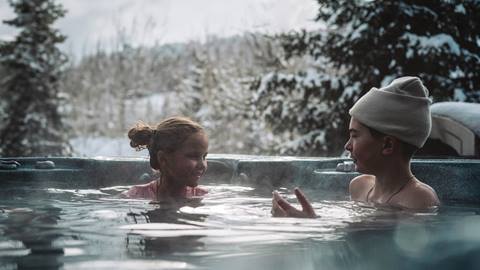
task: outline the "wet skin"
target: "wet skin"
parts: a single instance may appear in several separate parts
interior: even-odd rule
[[[350,137],[345,146],[346,150],[350,152],[357,171],[364,174],[354,178],[350,183],[349,190],[352,200],[382,204],[408,209],[431,209],[441,204],[433,188],[415,178],[410,169],[410,158],[406,159],[401,152],[401,142],[394,137],[386,135],[378,138],[373,136],[367,126],[351,117],[349,128]],[[305,217],[315,217],[314,209],[298,188],[294,191],[303,209],[296,209],[278,194],[274,192],[272,200],[272,216]]]
[[[198,132],[189,136],[185,142],[181,146],[181,147],[172,153],[160,157],[160,164],[163,164],[166,169],[161,171],[164,172],[166,182],[178,186],[183,186],[196,187],[200,178],[204,175],[207,169],[207,162],[206,157],[208,153],[208,137],[202,132]]]
[[[372,136],[368,128],[352,117],[349,127],[349,133],[350,135],[349,139],[345,145],[345,149],[350,152],[351,157],[355,163],[355,167],[356,171],[361,173],[368,174],[372,174],[377,168],[381,164],[382,154],[381,156],[382,151],[383,141]]]

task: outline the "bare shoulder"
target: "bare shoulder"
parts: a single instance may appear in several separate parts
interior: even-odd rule
[[[410,186],[408,194],[405,203],[408,208],[415,209],[424,209],[440,205],[440,202],[436,193],[434,189],[428,185],[418,180],[414,184]]]
[[[157,186],[156,180],[155,180],[148,183],[139,185],[132,186],[129,190],[122,192],[120,196],[122,197],[131,198],[155,198],[156,184]]]
[[[350,195],[352,200],[359,201],[364,201],[368,192],[373,186],[375,182],[375,176],[371,175],[364,174],[356,177],[351,180],[349,185],[349,189]]]

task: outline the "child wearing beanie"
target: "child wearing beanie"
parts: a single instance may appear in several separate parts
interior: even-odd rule
[[[349,126],[350,137],[345,146],[346,150],[350,152],[357,171],[363,174],[355,178],[350,182],[349,189],[352,200],[375,204],[386,205],[410,209],[426,209],[440,205],[438,197],[432,188],[415,177],[411,171],[410,162],[414,153],[425,144],[431,130],[431,118],[428,95],[428,91],[419,78],[415,77],[402,77],[394,80],[388,85],[379,89],[373,88],[360,98],[349,111],[351,118]],[[312,217],[316,216],[310,204],[299,190],[295,189],[295,193],[302,206],[302,210],[297,210],[274,191],[273,198],[272,215],[277,216]]]

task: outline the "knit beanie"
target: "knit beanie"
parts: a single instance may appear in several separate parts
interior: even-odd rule
[[[428,97],[428,90],[418,77],[401,77],[394,80],[388,85],[379,89],[373,88],[360,98],[349,111],[350,115],[363,124],[385,134],[393,136],[403,141],[419,148],[423,146],[429,136],[431,129],[431,124],[430,101]]]

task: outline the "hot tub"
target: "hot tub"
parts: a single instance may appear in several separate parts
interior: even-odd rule
[[[372,207],[352,202],[348,199],[347,187],[349,182],[357,173],[349,170],[349,160],[345,158],[310,158],[212,155],[209,159],[209,170],[201,182],[210,191],[206,197],[167,205],[152,204],[144,200],[123,199],[115,196],[132,185],[149,181],[153,178],[147,159],[91,158],[31,158],[1,159],[0,180],[0,269],[249,269],[459,269],[478,269],[480,248],[480,160],[468,159],[417,159],[412,162],[412,169],[417,176],[436,189],[443,204],[436,212],[414,212]],[[294,203],[292,188],[300,186],[313,203],[319,217],[315,219],[275,218],[270,217],[271,191],[276,189]]]

